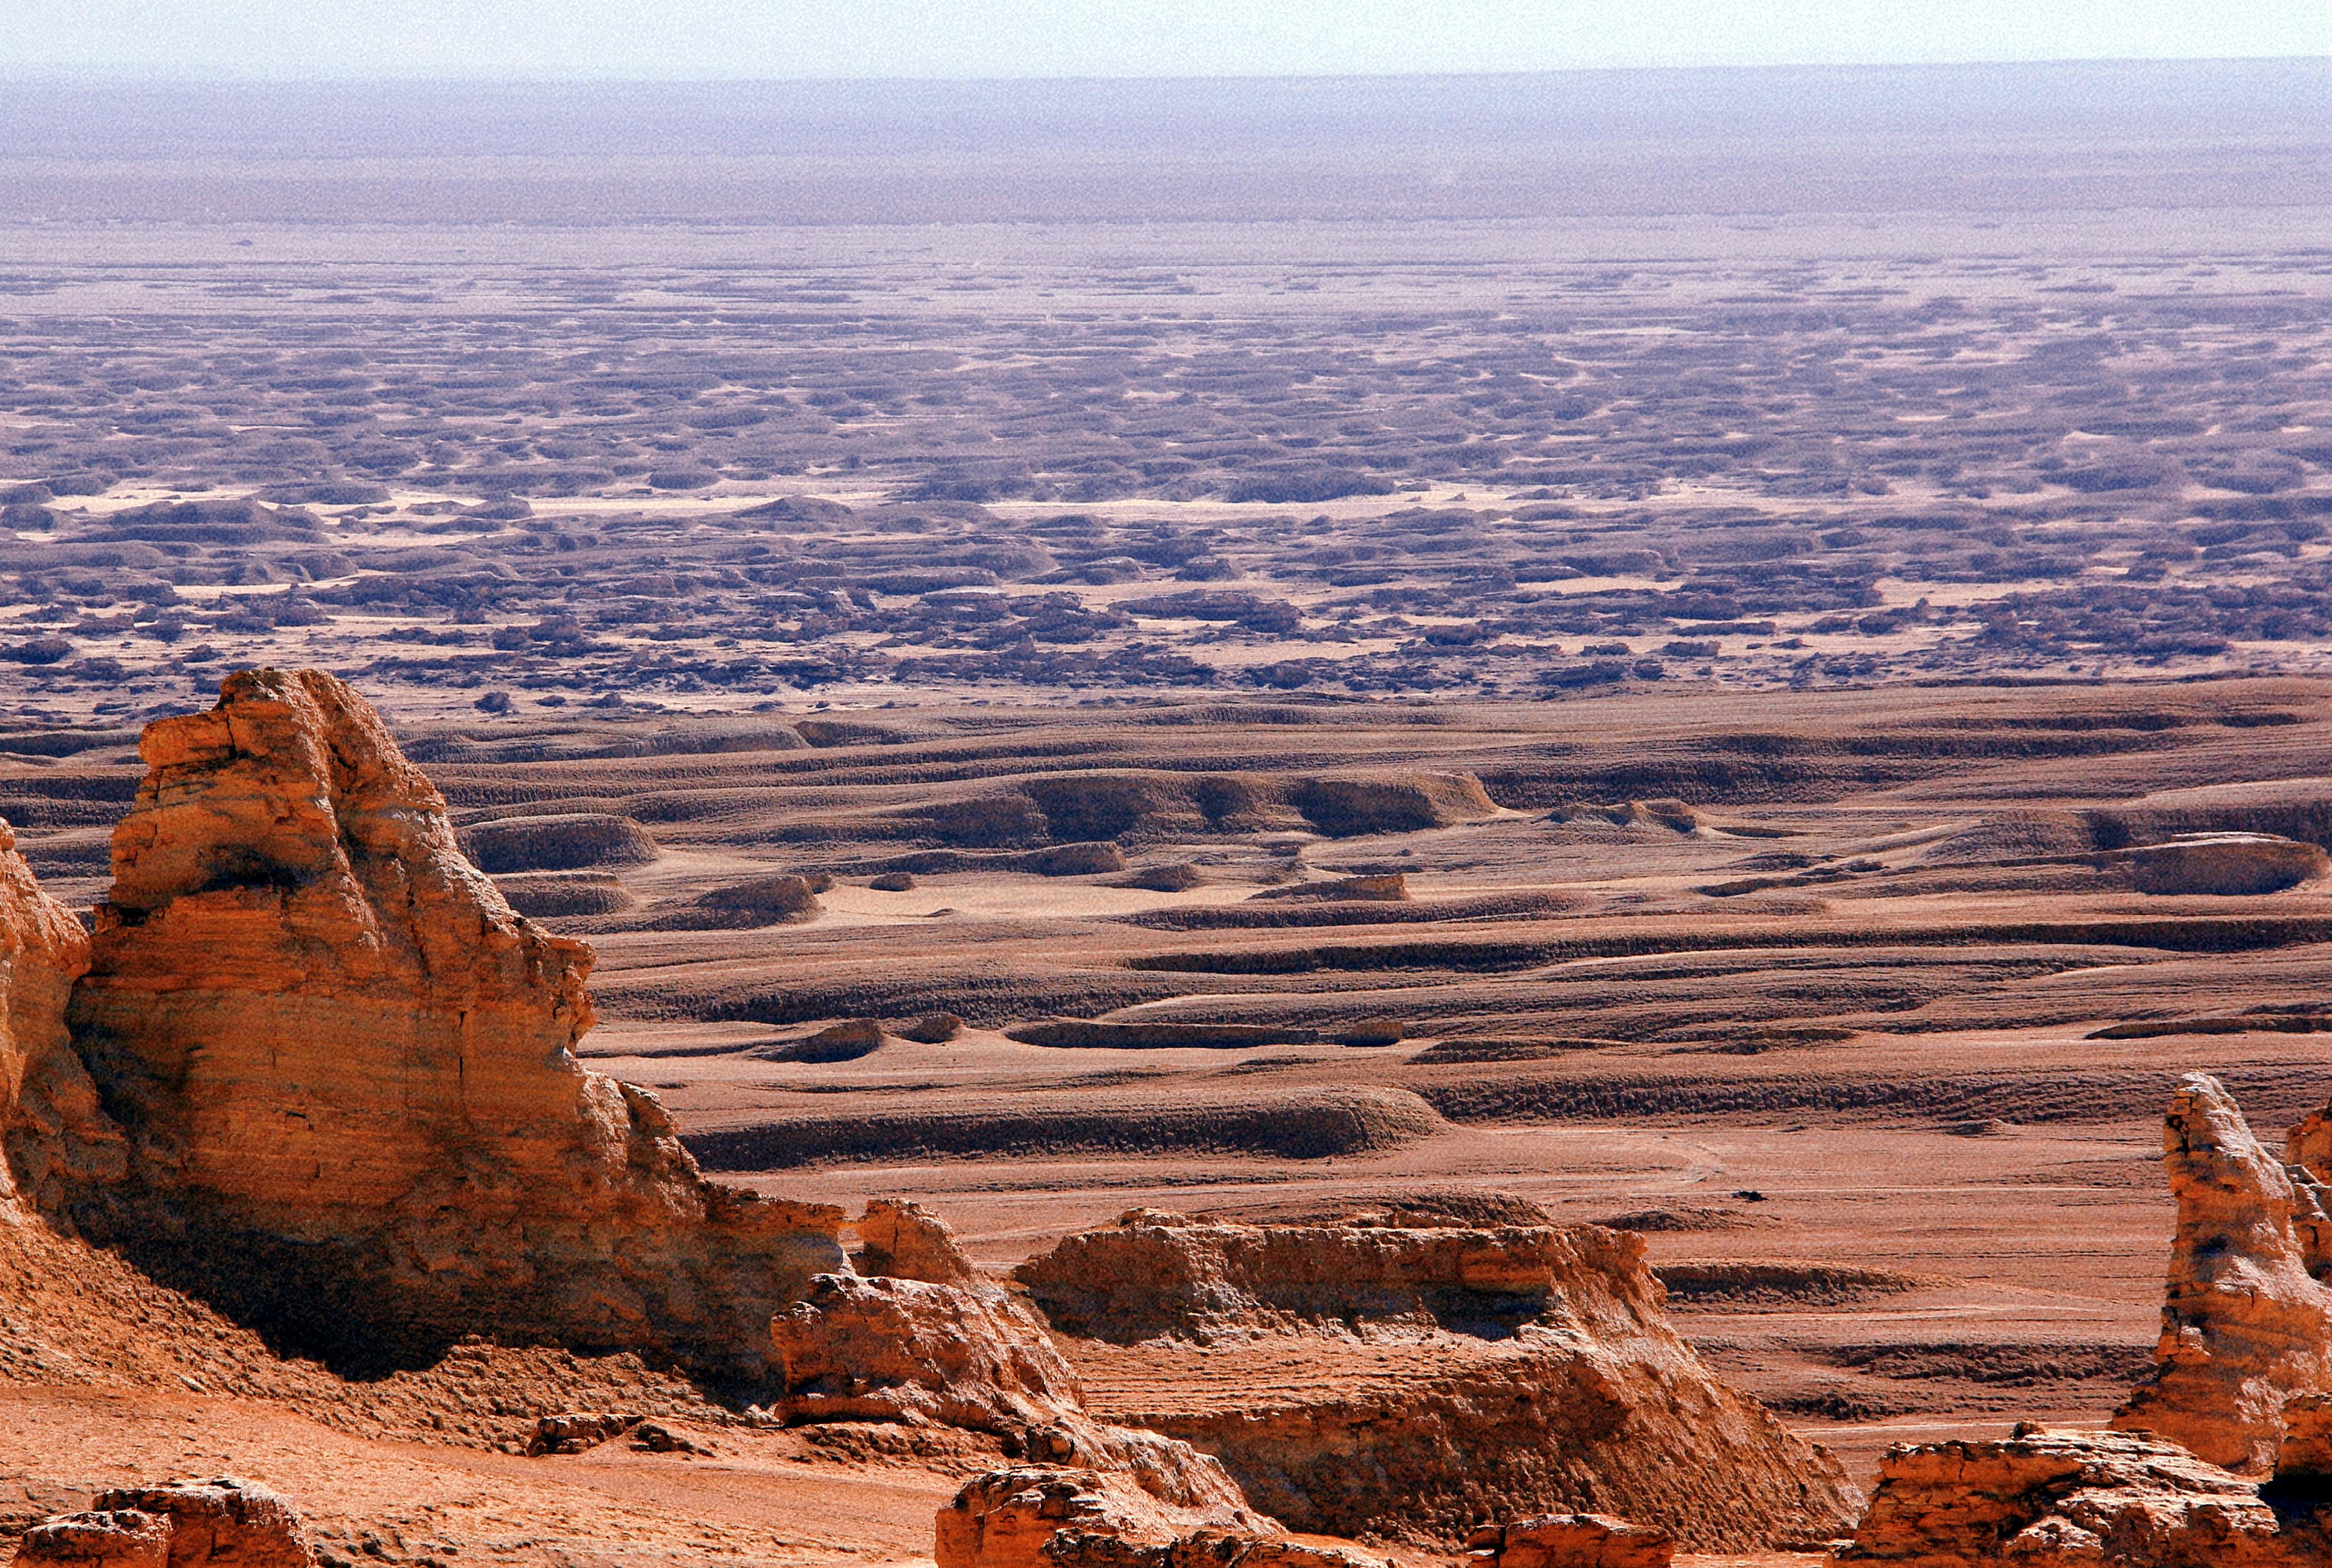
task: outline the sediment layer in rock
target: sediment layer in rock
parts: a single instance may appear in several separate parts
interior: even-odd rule
[[[1843,1532],[1859,1502],[1838,1463],[1714,1377],[1670,1326],[1639,1238],[1591,1227],[1402,1228],[1204,1224],[1138,1210],[1111,1229],[1074,1237],[1020,1273],[1056,1327],[1091,1339],[1063,1343],[1085,1375],[1096,1414],[1180,1437],[1220,1457],[1253,1502],[1298,1530],[1456,1544],[1490,1518],[1561,1511],[1609,1512],[1667,1528],[1697,1549],[1746,1549]],[[1299,1373],[1340,1340],[1367,1343],[1369,1373],[1326,1382]]]

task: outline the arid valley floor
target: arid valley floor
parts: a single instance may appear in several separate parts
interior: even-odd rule
[[[462,851],[540,932],[592,948],[584,1066],[654,1091],[706,1174],[798,1204],[922,1203],[992,1279],[1134,1209],[1247,1223],[1591,1221],[1642,1238],[1677,1329],[1712,1370],[1871,1483],[1888,1446],[2105,1423],[2153,1360],[2174,1219],[2162,1117],[2183,1074],[2213,1074],[2267,1139],[2332,1100],[2332,192],[2310,77],[2203,82],[2242,110],[2222,133],[2110,108],[2110,81],[2047,113],[1991,79],[1850,100],[1813,150],[1755,157],[1726,95],[1574,140],[1518,87],[1426,103],[1407,139],[1352,146],[1318,102],[1302,137],[1227,129],[1233,175],[1158,148],[1173,107],[1072,112],[1038,152],[1008,158],[1009,104],[914,100],[896,146],[833,103],[795,120],[734,101],[643,100],[636,144],[556,146],[582,111],[546,90],[509,148],[477,107],[360,100],[318,149],[188,91],[208,150],[172,141],[168,105],[113,103],[102,159],[71,154],[68,90],[24,89],[1,108],[0,414],[0,812],[43,892],[85,912],[116,887],[149,722],[208,708],[232,670],[316,667],[361,691],[444,799]],[[765,1422],[657,1358],[459,1343],[429,1362],[356,1368],[29,1219],[0,1234],[0,1518],[15,1528],[126,1483],[232,1472],[294,1500],[328,1564],[928,1562],[934,1512],[1001,1450],[954,1429]],[[1053,1327],[1095,1421],[1177,1433],[1330,1393],[1398,1401],[1442,1352],[1351,1321],[1352,1333],[1147,1339]],[[686,1440],[528,1456],[540,1417],[622,1409]],[[1362,1544],[1416,1563],[1458,1551],[1392,1531]],[[1818,1541],[1695,1562],[1812,1563]],[[1945,134],[1962,89],[2001,134]]]

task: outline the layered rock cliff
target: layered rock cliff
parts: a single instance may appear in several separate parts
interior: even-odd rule
[[[113,881],[70,1013],[74,1043],[126,1144],[123,1180],[72,1181],[55,1202],[84,1229],[303,1347],[350,1359],[403,1359],[473,1332],[663,1355],[717,1380],[758,1385],[769,1372],[769,1318],[802,1296],[813,1274],[844,1268],[837,1210],[769,1201],[703,1181],[653,1095],[580,1069],[571,1047],[590,1024],[588,945],[547,935],[519,916],[461,854],[441,796],[402,756],[370,706],[330,675],[261,670],[230,676],[213,711],[155,722],[140,741],[148,772],[112,840]]]
[[[2214,1464],[2257,1473],[2273,1466],[2284,1434],[2284,1404],[2292,1396],[2332,1391],[2332,1291],[2318,1281],[2327,1223],[2319,1189],[2305,1165],[2288,1166],[2260,1145],[2231,1095],[2207,1074],[2184,1078],[2165,1117],[2165,1160],[2178,1211],[2155,1367],[2114,1419],[2117,1429],[2156,1432]],[[2317,1151],[2305,1123],[2292,1139],[2296,1153]]]
[[[91,942],[76,916],[41,891],[5,821],[0,819],[0,1131],[5,1131],[9,1160],[0,1167],[0,1206],[15,1207],[20,1181],[33,1203],[59,1199],[66,1172],[80,1168],[97,1180],[119,1175],[118,1150],[108,1148],[93,1091],[72,1047],[65,1018],[73,984],[89,968]]]
[[[1835,1458],[1799,1439],[1763,1408],[1718,1382],[1671,1327],[1639,1238],[1594,1227],[1241,1226],[1136,1210],[1113,1228],[1073,1237],[1019,1271],[1037,1303],[1063,1334],[1098,1416],[1178,1436],[1221,1458],[1254,1503],[1295,1529],[1455,1544],[1489,1520],[1555,1511],[1612,1513],[1668,1529],[1696,1550],[1749,1549],[1841,1533],[1859,1501]]]

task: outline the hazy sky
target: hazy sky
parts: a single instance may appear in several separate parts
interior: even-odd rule
[[[435,77],[555,79],[1155,76],[1542,71],[1594,67],[2332,55],[2332,0],[0,0],[0,76],[109,75],[291,78]]]

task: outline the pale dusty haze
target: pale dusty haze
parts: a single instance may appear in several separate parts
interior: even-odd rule
[[[1623,5],[1586,0],[1381,0],[1256,6],[1239,0],[1023,0],[942,5],[907,0],[678,0],[656,5],[607,0],[544,5],[502,0],[17,0],[0,35],[0,76],[596,80],[1277,75],[1541,71],[1613,67],[2260,57],[2332,54],[2332,9],[2304,0],[2276,0],[2234,7],[2178,0],[2070,0],[2040,5],[2000,0],[1916,7],[1875,0],[1751,0],[1728,5],[1664,0]]]

